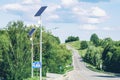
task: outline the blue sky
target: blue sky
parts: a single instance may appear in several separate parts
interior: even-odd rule
[[[25,24],[37,24],[37,22],[39,19],[38,17],[34,17],[35,14],[40,7],[41,6],[48,6],[48,7],[45,11],[42,16],[42,22],[46,29],[50,30],[54,35],[60,37],[60,38],[63,43],[65,39],[69,36],[79,36],[80,40],[89,40],[91,34],[95,33],[101,38],[110,37],[114,40],[120,40],[119,33],[120,35],[120,21],[119,23],[120,15],[120,0],[8,0],[1,0],[0,5],[0,28],[4,28],[7,24],[9,21],[20,20],[24,21]],[[57,29],[53,29],[56,28],[57,26]]]

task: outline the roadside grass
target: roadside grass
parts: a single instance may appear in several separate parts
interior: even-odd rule
[[[73,66],[68,66],[70,67],[67,67],[64,74],[73,70]]]
[[[85,62],[87,68],[91,70],[96,72],[105,73],[103,70],[100,70],[96,69],[96,67],[90,64]]]
[[[80,41],[75,41],[73,42],[69,42],[68,44],[75,48],[77,50],[78,50],[79,53],[81,57],[85,57],[84,56],[86,52],[86,49],[82,50],[80,48]]]
[[[103,70],[99,70],[94,66],[90,64],[85,62],[87,68],[91,70],[92,71],[100,73],[108,74],[112,76],[116,76],[120,77],[120,74],[109,72],[107,72]]]
[[[23,80],[40,80],[40,77],[38,76],[34,76],[33,78],[28,78]],[[46,80],[46,78],[44,77],[42,77],[42,80]]]
[[[78,50],[80,49],[80,41],[76,41],[72,42],[68,42],[67,44],[69,44],[73,47]]]
[[[67,73],[73,70],[73,66],[68,66],[68,67],[66,67],[66,70],[64,71],[64,73],[58,73],[58,74],[62,74],[63,76],[66,76]],[[39,80],[39,77],[38,76],[36,76],[32,78],[28,78],[23,80]],[[46,77],[43,77],[42,80],[46,80]],[[57,73],[56,73],[57,74]]]
[[[63,74],[63,75],[67,73],[68,72],[69,72],[73,70],[73,66],[71,65],[67,65],[69,66],[66,66],[65,70],[62,72],[58,72],[55,74]]]
[[[79,54],[82,58],[84,57],[87,50],[85,49],[83,50],[78,50]]]
[[[73,70],[73,66],[72,65],[68,65],[67,67],[66,65],[64,72],[59,72],[54,74],[60,74],[64,76],[69,72]],[[24,80],[39,80],[39,75],[37,74],[39,73],[35,73],[34,75],[38,75],[38,76],[34,76],[33,78],[29,77],[31,78],[23,79]],[[46,80],[46,76],[44,76],[43,75],[42,80]]]
[[[71,67],[67,67],[67,69],[66,69],[64,74],[62,75],[65,76],[66,76],[66,74],[74,69],[73,66],[69,66]]]
[[[24,79],[25,80],[39,80],[39,77],[37,75],[36,77]]]
[[[66,76],[67,73],[73,70],[73,66],[72,65],[68,65],[68,67],[67,65],[64,72],[59,72],[55,74],[60,74],[64,76]],[[39,76],[34,76],[36,77],[24,79],[25,80],[39,80]],[[44,76],[42,80],[46,80],[46,76],[45,78]],[[64,45],[66,44],[61,44]],[[77,48],[77,47],[76,46],[76,48]]]

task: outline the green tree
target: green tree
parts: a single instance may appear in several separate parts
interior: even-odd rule
[[[63,73],[65,71],[66,67],[64,66],[71,64],[72,62],[72,57],[70,56],[72,56],[70,52],[71,51],[68,51],[64,45],[60,45],[58,41],[60,40],[56,39],[56,37],[55,37],[49,33],[45,33],[44,31],[43,36],[43,74],[46,75],[46,72],[59,73]],[[63,70],[60,70],[60,66],[62,69]],[[66,63],[63,62],[66,61]]]
[[[4,63],[4,56],[3,56],[5,53],[6,55],[9,50],[9,43],[10,43],[8,38],[6,34],[5,35],[5,30],[0,30],[0,35],[1,33],[0,38],[0,57],[1,55],[0,60],[0,78],[3,78],[7,76],[4,75],[6,71],[5,72],[3,61]]]
[[[112,46],[112,48],[110,48],[110,49],[106,54],[106,56],[104,60],[104,70],[112,72],[116,72],[120,73],[120,69],[119,68],[120,64],[119,60],[120,62],[120,47]]]
[[[120,47],[115,47],[115,52],[114,50],[113,55],[111,61],[111,67],[110,71],[120,73],[120,67],[119,69],[120,65]]]
[[[101,52],[104,50],[100,47],[97,48],[93,46],[89,46],[84,57],[84,60],[89,63],[93,65],[98,69],[99,69],[103,68],[101,67],[102,63],[102,58],[101,60],[102,57]]]
[[[7,25],[8,29],[4,31],[6,32],[5,33],[3,37],[4,38],[1,38],[3,42],[0,42],[4,44],[3,45],[1,48],[2,50],[2,54],[3,58],[2,56],[3,61],[1,67],[2,65],[3,70],[2,77],[4,77],[5,80],[21,80],[25,78],[30,77],[30,68],[31,70],[30,65],[31,65],[30,62],[30,42],[28,37],[27,36],[27,32],[23,23],[24,22],[19,21],[15,22],[11,22]]]
[[[79,39],[79,37],[69,36],[65,41],[65,43],[74,41],[78,41]]]
[[[108,44],[112,44],[113,42],[111,38],[106,38],[102,40],[101,39],[100,46],[102,46],[104,49]]]
[[[39,37],[40,39],[39,31],[40,29],[35,26],[26,27],[21,21],[16,21],[18,22],[11,22],[7,25],[8,29],[7,29],[0,31],[1,35],[0,36],[0,72],[0,78],[4,78],[6,80],[22,80],[25,78],[26,78],[30,77],[31,73],[31,48],[30,37],[28,37],[28,33],[30,30],[30,29],[34,27],[36,30],[35,34],[33,35],[34,41],[33,39],[34,45],[34,61],[38,61],[39,59]],[[44,28],[43,31],[43,37],[42,35],[43,40],[42,43],[43,41],[42,47],[43,45],[42,56],[42,63],[43,75],[45,76],[47,71],[48,72],[63,73],[64,73],[67,65],[71,65],[72,61],[72,55],[70,51],[66,49],[65,45],[61,45],[60,42],[59,38],[54,36],[49,32],[46,32]]]
[[[81,41],[80,45],[81,47],[81,49],[85,49],[88,48],[88,44],[87,41]]]
[[[111,65],[111,61],[113,54],[114,53],[108,52],[106,55],[106,57],[103,64],[104,67],[102,68],[105,70],[110,70]]]
[[[98,38],[97,33],[96,35],[95,33],[91,35],[90,39],[91,43],[92,41],[95,46],[99,46],[99,36]]]

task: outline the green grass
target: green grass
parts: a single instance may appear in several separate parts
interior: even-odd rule
[[[78,50],[79,53],[81,57],[84,57],[86,52],[86,49],[82,50]]]
[[[97,72],[102,72],[103,74],[104,71],[96,69],[96,67],[90,64],[85,62],[86,63],[86,67],[91,70]]]
[[[73,70],[73,66],[68,66],[65,71],[66,72],[62,73],[65,77],[66,75],[66,73]],[[39,80],[39,78],[40,77],[36,76],[32,78],[23,79],[26,80]],[[42,77],[42,80],[46,80],[45,77]]]
[[[36,76],[32,78],[23,79],[26,80],[39,80],[39,78],[40,77]],[[42,77],[42,80],[45,80],[45,77]]]
[[[70,66],[66,68],[65,73],[69,72],[73,70],[73,66]]]
[[[87,68],[95,72],[97,72],[107,74],[114,76],[120,76],[120,74],[113,73],[104,71],[105,70],[100,70],[96,69],[96,67],[88,63],[86,63]]]
[[[32,78],[28,78],[23,80],[39,80],[39,77],[34,77]]]
[[[86,52],[86,49],[82,50],[80,48],[80,41],[73,41],[75,42],[71,42],[67,43],[69,44],[77,50],[78,50],[79,53],[82,58],[85,54]]]
[[[79,48],[80,50],[80,41],[73,41],[75,42],[71,42],[67,43],[69,44],[73,47],[78,50]]]

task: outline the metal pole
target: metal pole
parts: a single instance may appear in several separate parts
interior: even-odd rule
[[[32,43],[31,48],[31,77],[33,77],[33,70],[32,66],[33,62],[33,38],[31,36],[30,41],[31,39],[31,45]]]
[[[42,24],[41,15],[40,17],[40,57],[41,67],[42,65]],[[42,66],[40,69],[40,80],[42,80]]]

